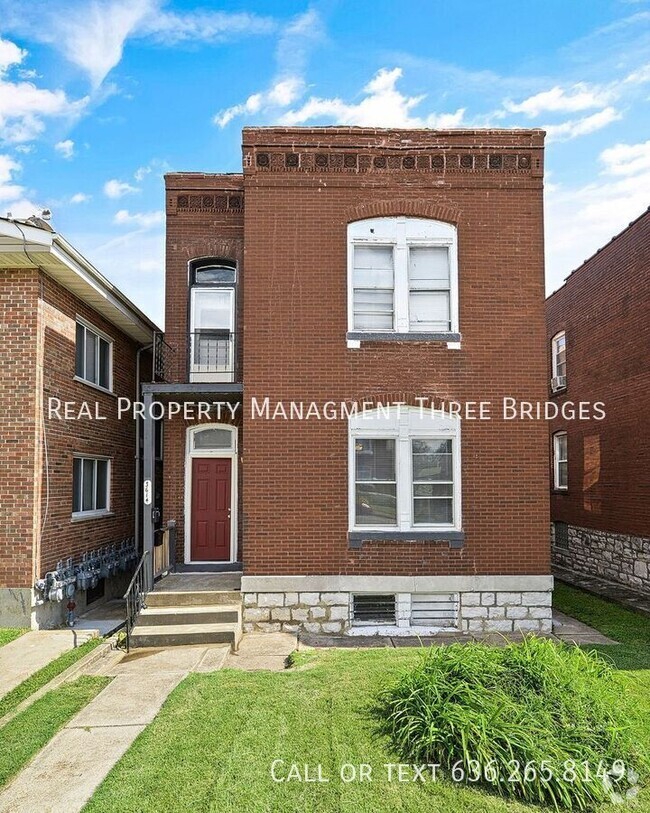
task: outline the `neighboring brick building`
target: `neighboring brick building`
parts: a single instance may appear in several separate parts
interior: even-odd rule
[[[117,397],[135,400],[138,387],[136,377],[138,350],[151,345],[155,326],[84,258],[43,220],[0,220],[0,521],[0,626],[56,626],[64,620],[68,598],[67,582],[75,583],[76,612],[83,611],[87,602],[121,592],[135,553],[133,543],[136,507],[140,501],[135,489],[136,425],[132,419],[117,420]],[[70,558],[73,570],[91,550],[102,554],[102,560],[87,561],[89,593],[81,588],[73,572],[59,574],[66,583],[58,597],[53,572]],[[141,360],[149,379],[150,351]],[[79,412],[84,401],[89,405],[90,415]],[[74,402],[66,417],[64,402]],[[106,547],[115,544],[120,547],[119,554]]]
[[[551,425],[551,516],[553,523],[553,562],[560,568],[583,574],[600,576],[649,593],[650,589],[650,435],[648,431],[650,386],[650,210],[644,213],[569,276],[565,284],[546,301],[547,342],[553,398],[560,405],[579,401],[602,402],[606,417],[601,420],[567,420],[560,415]]]
[[[224,402],[220,422],[215,412],[166,420],[163,519],[177,522],[179,569],[243,569],[244,621],[248,628],[325,631],[436,629],[450,625],[472,630],[550,630],[551,575],[548,533],[547,428],[543,421],[504,420],[499,410],[503,396],[544,402],[543,221],[542,208],[543,132],[536,130],[431,131],[352,128],[253,128],[243,130],[243,175],[173,174],[166,176],[167,234],[166,353],[157,360],[165,380],[145,386],[146,398],[197,406],[201,401]],[[461,422],[443,413],[418,409],[420,396],[441,402],[492,401],[492,420]],[[378,407],[348,420],[349,404],[365,402]],[[324,421],[308,416],[311,402],[334,413]],[[306,420],[291,419],[291,402],[302,402]]]

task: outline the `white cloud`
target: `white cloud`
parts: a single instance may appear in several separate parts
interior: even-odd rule
[[[600,108],[608,104],[612,97],[612,90],[593,86],[586,83],[577,83],[566,89],[558,85],[546,91],[540,92],[525,99],[518,104],[506,98],[503,104],[505,110],[510,113],[521,113],[530,118],[535,118],[544,113],[553,112],[573,113],[596,108]]]
[[[277,26],[273,19],[245,12],[231,13],[216,11],[194,11],[179,13],[158,10],[145,17],[136,32],[136,36],[149,37],[158,42],[168,45],[173,45],[180,42],[219,41],[238,35],[268,34],[273,32]]]
[[[37,87],[34,83],[27,81],[16,82],[9,79],[6,74],[11,68],[21,64],[28,53],[8,40],[0,39],[0,140],[9,143],[20,143],[30,141],[37,137],[45,128],[43,119],[49,117],[65,117],[72,119],[79,115],[88,102],[87,97],[71,102],[63,90],[51,90]]]
[[[60,155],[66,159],[71,159],[74,154],[74,149],[75,145],[73,140],[68,139],[55,143],[54,148]]]
[[[286,110],[290,105],[303,95],[305,86],[301,79],[293,77],[280,81],[268,90],[251,95],[245,102],[222,111],[214,117],[214,123],[223,128],[238,115],[272,114],[278,123],[290,126],[300,125],[315,120],[323,120],[332,123],[356,126],[401,127],[426,127],[449,128],[460,126],[464,121],[465,107],[449,113],[433,113],[423,116],[415,115],[414,110],[425,99],[425,95],[407,96],[397,88],[397,82],[402,76],[402,69],[398,67],[391,69],[381,68],[363,88],[363,98],[358,102],[347,102],[337,96],[328,98],[312,96],[296,109]]]
[[[297,77],[288,77],[278,82],[266,91],[256,93],[248,97],[245,102],[235,105],[220,112],[214,116],[213,122],[222,128],[229,124],[234,118],[247,114],[255,114],[263,110],[275,109],[279,107],[286,107],[298,99],[304,91],[304,82]]]
[[[635,144],[618,144],[601,152],[600,159],[604,168],[599,180],[579,187],[573,188],[558,184],[546,189],[547,271],[547,290],[555,290],[567,275],[647,209],[649,201],[648,192],[650,185],[650,142]]]
[[[407,96],[396,87],[397,82],[402,76],[402,69],[398,67],[391,70],[385,68],[381,68],[363,89],[364,97],[358,103],[349,103],[337,98],[310,97],[299,109],[288,111],[281,116],[281,123],[288,125],[299,125],[315,119],[323,119],[341,124],[356,126],[401,127],[440,127],[459,126],[463,119],[464,109],[459,109],[452,113],[432,113],[422,117],[413,114],[413,110],[425,99],[425,95]]]
[[[140,190],[127,182],[122,182],[116,179],[111,179],[104,184],[103,191],[106,196],[112,199],[118,199],[128,194],[133,194],[139,192]]]
[[[14,217],[27,217],[39,211],[39,207],[28,198],[25,188],[16,182],[15,175],[21,172],[22,167],[17,161],[7,154],[0,154],[0,215],[4,215],[10,211]]]
[[[14,0],[0,0],[0,10],[5,30],[17,32],[49,45],[59,51],[70,62],[86,73],[96,90],[111,70],[121,62],[125,45],[132,38],[148,39],[164,45],[173,45],[180,42],[218,42],[232,37],[266,34],[275,30],[277,24],[270,18],[250,13],[232,13],[208,10],[204,11],[170,12],[162,8],[163,0],[58,0],[54,4],[47,0],[33,0],[28,4],[16,4]]]
[[[165,215],[164,210],[131,214],[128,210],[124,209],[119,211],[115,214],[113,222],[117,225],[133,225],[144,229],[148,229],[154,226],[164,223]]]
[[[91,196],[84,193],[79,192],[74,194],[70,197],[70,204],[80,204],[88,202],[91,200]]]
[[[27,55],[27,52],[11,41],[0,38],[0,73],[4,73],[9,67],[20,64]]]
[[[606,108],[588,116],[577,119],[568,120],[559,124],[550,124],[544,125],[547,135],[547,143],[555,141],[566,141],[580,136],[587,135],[603,128],[622,117],[622,115],[615,107],[606,107]]]
[[[605,173],[622,176],[632,175],[642,172],[650,172],[650,140],[636,144],[630,144],[620,143],[606,149],[601,153],[600,158],[605,165]]]

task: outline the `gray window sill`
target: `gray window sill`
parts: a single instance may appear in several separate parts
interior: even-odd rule
[[[448,543],[449,548],[455,549],[462,548],[465,540],[465,531],[447,530],[436,531],[432,530],[416,531],[412,530],[404,531],[365,531],[348,531],[348,545],[350,549],[361,549],[364,542],[381,541],[410,542],[422,541],[436,543]]]
[[[346,335],[347,341],[363,341],[422,342],[429,342],[433,341],[444,342],[461,342],[461,334],[453,332],[391,332],[357,331],[349,331]]]
[[[71,522],[74,523],[106,518],[115,516],[115,512],[108,510],[102,510],[98,511],[93,511],[73,513],[71,517]]]

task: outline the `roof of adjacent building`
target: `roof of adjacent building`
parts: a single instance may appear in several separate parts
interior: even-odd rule
[[[52,278],[100,314],[108,321],[140,344],[148,344],[152,341],[153,333],[161,330],[87,259],[46,221],[37,217],[19,219],[0,217],[0,269],[31,268],[39,269]]]
[[[650,218],[650,205],[646,210],[633,220],[624,228],[616,234],[605,244],[599,248],[591,255],[587,258],[575,269],[566,277],[562,285],[550,294],[547,298],[547,301],[564,289],[568,281],[578,274],[587,266],[591,263],[594,258],[600,255],[626,234],[641,221],[645,218]]]

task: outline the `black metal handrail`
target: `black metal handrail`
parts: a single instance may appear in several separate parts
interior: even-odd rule
[[[148,563],[149,551],[144,551],[129,585],[124,595],[126,603],[126,621],[125,625],[126,637],[126,645],[127,653],[130,649],[130,637],[137,618],[141,610],[146,607],[146,597],[152,588],[152,577],[151,568],[147,566]]]
[[[197,381],[206,376],[206,380],[233,381],[236,363],[235,333],[221,329],[205,328],[199,330],[184,332],[168,332],[164,334],[156,334],[154,342],[153,379],[160,382],[170,381],[175,377],[189,375]]]

